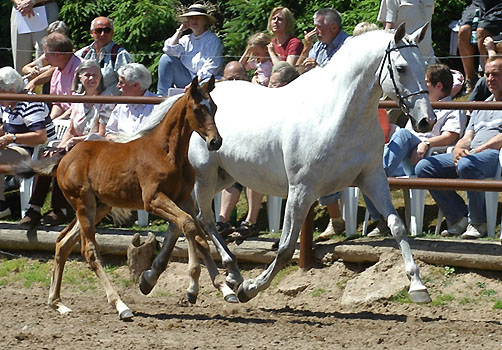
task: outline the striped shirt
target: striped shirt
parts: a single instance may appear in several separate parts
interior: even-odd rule
[[[20,134],[39,130],[46,129],[47,133],[47,141],[55,139],[55,130],[51,119],[49,116],[49,110],[46,104],[42,102],[27,102],[23,101],[17,103],[14,108],[8,107],[2,108],[2,116],[1,120],[4,132],[10,134]],[[28,147],[24,145],[19,145],[24,147],[28,149]]]

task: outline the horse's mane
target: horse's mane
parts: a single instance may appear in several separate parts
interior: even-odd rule
[[[162,120],[167,114],[167,113],[177,100],[183,96],[183,94],[173,96],[169,97],[163,102],[159,105],[155,106],[152,112],[145,120],[139,129],[132,135],[128,135],[120,133],[114,135],[114,141],[122,143],[128,142],[139,138],[145,135],[153,130]]]

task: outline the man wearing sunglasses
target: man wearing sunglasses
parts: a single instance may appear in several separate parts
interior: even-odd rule
[[[85,59],[90,59],[99,63],[102,72],[104,85],[107,92],[117,96],[119,92],[116,87],[118,80],[117,72],[119,68],[129,63],[133,62],[133,60],[128,52],[113,41],[114,28],[112,20],[106,17],[96,17],[91,23],[90,33],[94,41],[92,44],[78,51],[76,55]]]

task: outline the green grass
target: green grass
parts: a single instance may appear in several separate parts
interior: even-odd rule
[[[276,288],[280,282],[282,280],[288,275],[298,270],[300,268],[296,265],[288,265],[279,271],[279,272],[275,277],[272,282],[271,285],[272,288]]]
[[[403,304],[412,303],[411,299],[410,298],[406,287],[390,298],[390,300],[391,302]]]
[[[434,300],[433,298],[431,305],[434,306],[442,305],[446,305],[454,300],[455,298],[453,295],[449,294],[439,294]]]
[[[326,290],[325,290],[321,288],[319,288],[315,289],[312,293],[312,297],[315,298],[322,296],[325,292],[326,294]]]
[[[493,308],[495,310],[501,310],[502,308],[502,300],[497,300],[494,305]]]

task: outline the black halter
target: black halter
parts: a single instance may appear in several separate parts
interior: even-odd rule
[[[424,94],[430,93],[426,90],[421,90],[403,96],[399,91],[395,80],[394,73],[392,65],[392,62],[390,58],[390,53],[393,51],[398,51],[403,48],[414,47],[419,47],[415,44],[408,44],[399,46],[391,47],[391,43],[390,41],[385,53],[385,55],[380,68],[379,77],[379,82],[381,86],[381,77],[384,65],[388,58],[388,63],[387,68],[392,82],[395,90],[396,95],[398,99],[398,104],[401,111],[407,116],[409,116],[409,108],[405,102],[405,99],[415,95]]]

